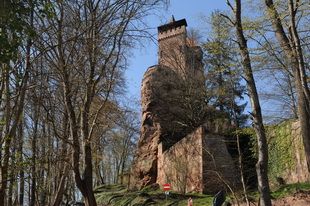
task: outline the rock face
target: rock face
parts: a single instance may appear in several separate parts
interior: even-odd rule
[[[141,134],[140,139],[138,143],[138,147],[134,158],[135,162],[134,166],[132,170],[130,189],[140,189],[145,186],[156,182],[157,178],[157,164],[158,146],[159,140],[162,135],[162,130],[161,125],[158,121],[157,115],[156,99],[154,96],[152,91],[157,88],[158,83],[156,79],[158,78],[157,71],[157,67],[151,67],[145,74],[142,82],[143,82],[141,90],[142,116]]]
[[[168,24],[158,27],[159,55],[159,65],[150,67],[145,73],[142,82],[141,94],[142,114],[141,136],[138,145],[131,174],[130,189],[139,189],[153,183],[163,184],[170,183],[173,190],[185,192],[215,193],[224,188],[224,181],[232,187],[240,185],[237,171],[228,152],[223,137],[211,134],[219,128],[212,128],[212,122],[206,123],[212,114],[203,101],[204,89],[204,79],[201,49],[193,39],[187,38],[186,28],[187,24],[185,19],[177,21],[172,18]]]
[[[199,126],[200,122],[194,124],[189,116],[193,116],[193,111],[187,109],[186,107],[192,107],[193,103],[188,100],[188,102],[184,101],[184,84],[174,70],[164,66],[159,65],[148,68],[145,73],[142,82],[141,94],[142,116],[141,134],[136,153],[134,158],[135,162],[133,169],[131,181],[131,189],[137,189],[156,182],[157,178],[158,162],[158,146],[161,141],[162,146],[165,150],[173,145],[185,136],[190,133]]]

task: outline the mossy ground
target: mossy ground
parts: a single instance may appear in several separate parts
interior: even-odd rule
[[[310,182],[306,182],[304,183],[299,183],[287,184],[280,187],[271,192],[271,196],[273,200],[279,199],[281,198],[290,197],[295,195],[299,193],[306,193],[310,192]],[[249,199],[253,202],[258,202],[259,200],[259,195],[258,191],[254,191],[249,194]]]
[[[213,197],[209,195],[197,194],[184,194],[174,191],[169,191],[170,193],[166,198],[165,191],[161,189],[156,185],[152,185],[141,190],[137,191],[131,191],[127,190],[125,186],[117,185],[104,185],[96,188],[96,196],[98,204],[102,204],[114,206],[144,206],[151,205],[170,206],[187,205],[189,198],[192,198],[195,205],[206,206],[211,206],[212,204]]]
[[[293,194],[298,193],[304,191],[310,191],[310,182],[305,182],[307,183],[298,183],[288,184],[283,186],[276,190],[272,193],[272,197],[278,199],[276,198],[281,198],[293,195]]]
[[[167,201],[166,198],[165,191],[155,184],[138,191],[130,191],[123,185],[116,185],[110,184],[101,186],[95,189],[98,204],[113,206],[146,206],[150,205],[163,206],[186,206],[189,198],[192,198],[194,205],[205,206],[212,206],[213,196],[209,195],[199,194],[183,194],[179,192],[174,191],[170,191],[170,193],[167,197]],[[310,181],[305,183],[297,183],[284,185],[270,194],[275,199],[291,196],[297,193],[305,191],[310,191]],[[259,196],[257,192],[255,192],[249,195],[252,201],[257,202]],[[230,197],[228,195],[225,200],[235,203],[235,201],[231,201]],[[243,201],[239,200],[239,204]]]

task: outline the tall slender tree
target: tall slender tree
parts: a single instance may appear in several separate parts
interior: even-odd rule
[[[240,54],[242,59],[241,60],[242,65],[243,69],[243,73],[247,84],[248,92],[251,103],[252,109],[251,117],[253,121],[253,124],[256,135],[258,148],[258,161],[256,165],[257,176],[258,180],[258,189],[260,193],[262,206],[271,206],[271,201],[269,184],[268,175],[268,148],[266,135],[259,100],[257,89],[253,74],[250,55],[249,50],[243,29],[241,13],[241,0],[234,0],[234,6],[227,0],[227,3],[233,12],[233,20],[227,17],[234,26],[235,28],[236,36]]]
[[[0,36],[0,77],[0,106],[1,122],[5,123],[0,125],[0,135],[1,149],[0,154],[1,158],[0,167],[1,172],[0,183],[0,205],[5,205],[6,193],[9,177],[11,167],[10,167],[12,143],[15,139],[18,127],[24,107],[24,102],[28,85],[29,74],[31,65],[30,58],[30,51],[32,44],[32,38],[29,34],[32,29],[33,17],[33,9],[28,9],[26,5],[33,5],[32,1],[27,2],[21,1],[11,1],[5,0],[1,1],[0,14],[1,35]],[[24,55],[25,61],[18,62],[18,51],[22,46],[25,50]],[[23,64],[22,68],[17,67],[17,63]],[[25,45],[22,44],[26,41]]]

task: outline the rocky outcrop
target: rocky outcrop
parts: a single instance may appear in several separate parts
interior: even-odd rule
[[[144,75],[142,83],[141,92],[142,118],[142,123],[140,131],[140,137],[137,149],[134,158],[134,162],[131,174],[130,189],[140,189],[147,185],[149,185],[156,182],[157,178],[157,164],[158,146],[160,139],[162,135],[162,129],[161,125],[158,120],[157,113],[158,109],[157,104],[157,98],[153,91],[161,89],[159,81],[162,69],[156,66],[150,67]]]
[[[184,87],[173,70],[163,66],[153,66],[148,69],[143,78],[141,92],[142,116],[141,134],[134,160],[135,162],[132,170],[131,189],[138,189],[156,182],[161,185],[169,182],[175,190],[186,192],[209,192],[214,193],[224,188],[223,180],[232,187],[239,179],[231,157],[227,151],[226,145],[221,136],[211,135],[225,127],[225,124],[216,126],[211,122],[205,123],[201,127],[204,116],[200,116],[201,120],[197,118],[193,122],[193,110],[188,111],[187,107],[193,108],[192,99],[187,100],[184,96],[189,97],[186,93]]]
[[[140,188],[155,182],[157,177],[157,165],[158,145],[160,142],[164,142],[164,147],[168,148],[177,142],[182,138],[194,130],[197,125],[192,125],[189,118],[188,118],[185,106],[191,104],[181,100],[184,94],[183,86],[184,85],[173,70],[164,66],[154,66],[149,68],[145,73],[142,81],[141,94],[142,116],[141,134],[136,153],[134,159],[135,163],[134,163],[131,181],[131,188]]]
[[[141,135],[136,152],[134,158],[134,165],[132,169],[130,183],[130,189],[140,189],[146,186],[156,182],[157,178],[157,164],[158,146],[159,138],[161,131],[160,126],[157,122],[153,122],[153,126],[147,125],[142,126],[141,131]]]
[[[213,192],[222,188],[224,179],[227,179],[228,184],[232,184],[232,175],[236,169],[230,164],[232,161],[227,151],[225,144],[220,136],[210,136],[212,132],[221,128],[214,129],[212,121],[214,110],[207,108],[204,99],[204,95],[205,88],[201,49],[193,39],[188,39],[186,28],[187,24],[185,19],[177,21],[173,18],[168,24],[158,27],[159,35],[159,65],[148,68],[143,77],[141,92],[142,115],[141,134],[134,160],[131,176],[130,189],[138,189],[156,182],[160,184],[169,183],[173,183],[176,190],[187,192]],[[228,170],[229,174],[219,171],[223,168]],[[215,163],[214,160],[221,165],[214,168]],[[219,181],[210,183],[211,179],[216,179]],[[211,175],[211,169],[217,176]],[[189,140],[190,144],[186,144]]]

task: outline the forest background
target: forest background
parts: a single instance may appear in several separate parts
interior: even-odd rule
[[[235,1],[235,7],[224,2],[186,1],[171,1],[171,8],[162,0],[136,1],[127,0],[117,1],[91,0],[53,1],[48,0],[32,1],[15,1],[5,0],[1,2],[0,15],[1,34],[0,39],[1,70],[0,81],[0,116],[1,166],[0,205],[26,204],[33,205],[58,205],[63,198],[76,200],[82,197],[88,205],[96,205],[93,188],[104,183],[121,182],[124,173],[128,172],[139,134],[139,92],[142,75],[146,68],[157,63],[156,27],[166,23],[173,13],[177,19],[185,17],[191,27],[189,35],[196,38],[205,51],[205,61],[207,82],[206,101],[208,105],[229,113],[234,110],[227,100],[231,98],[225,87],[233,81],[234,89],[238,86],[240,93],[233,95],[234,100],[240,107],[240,118],[244,110],[247,92],[244,88],[247,73],[242,74],[244,59],[238,53],[239,40],[235,36],[233,25],[237,25],[237,13],[231,13],[231,9],[237,7],[239,1]],[[275,1],[277,12],[266,12],[265,6],[273,5],[273,1],[264,1],[252,0],[242,2],[243,26],[254,73],[261,102],[265,102],[264,123],[278,123],[284,120],[299,117],[300,113],[297,108],[309,108],[309,99],[307,86],[309,69],[309,1]],[[275,21],[269,21],[277,13],[288,39],[299,55],[298,63],[302,62],[301,80],[294,81],[296,69],[287,48],[274,35]],[[305,100],[302,105],[297,100],[300,93],[304,92]],[[248,108],[244,115],[256,116]],[[193,5],[199,7],[198,11],[188,9]],[[231,117],[231,123],[236,124],[237,120]],[[303,83],[300,88],[296,87],[299,82]],[[146,51],[148,55],[140,55]],[[188,11],[193,12],[189,17]],[[214,11],[220,7],[221,11]],[[166,8],[176,9],[170,11]]]

